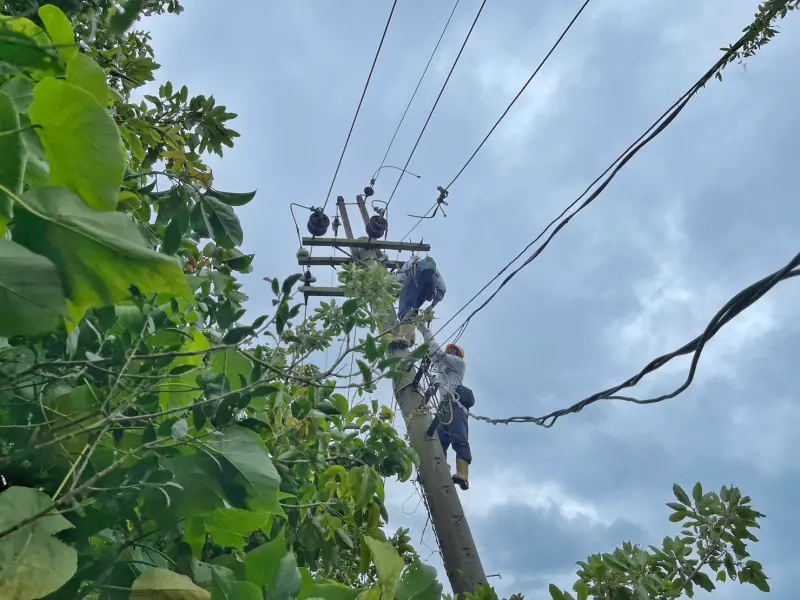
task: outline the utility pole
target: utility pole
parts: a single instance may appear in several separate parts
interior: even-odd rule
[[[417,385],[417,371],[412,368],[407,374],[393,382],[394,393],[401,408],[412,447],[420,457],[419,478],[443,558],[444,565],[453,593],[463,598],[464,593],[474,591],[476,586],[487,581],[480,558],[438,437],[429,438],[427,432],[432,420]],[[303,246],[352,247],[354,257],[364,259],[370,256],[380,258],[382,250],[429,251],[431,245],[382,241],[370,235],[376,233],[376,215],[369,218],[363,198],[359,195],[357,202],[369,238],[354,239],[343,197],[337,199],[338,210],[345,226],[346,239],[318,237],[302,238]],[[337,266],[352,261],[348,258],[330,257],[321,258],[299,257],[299,264],[306,266],[317,265]],[[309,285],[308,281],[299,289],[307,296],[344,296],[340,288],[322,288]],[[388,268],[397,268],[403,264],[383,258],[382,263]],[[396,316],[392,310],[391,321],[383,325],[384,332],[393,327]],[[395,350],[394,355],[404,358],[409,354],[408,350]]]

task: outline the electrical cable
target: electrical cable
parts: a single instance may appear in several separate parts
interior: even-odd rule
[[[387,203],[387,209],[391,202],[394,196],[414,154],[435,111],[442,96],[459,61],[465,47],[469,40],[486,4],[487,0],[483,0],[457,55],[434,103],[412,149],[396,183]]]
[[[701,334],[674,351],[660,356],[649,363],[638,373],[620,384],[592,395],[567,408],[557,410],[540,417],[524,417],[520,416],[501,419],[493,419],[469,414],[475,419],[492,424],[533,423],[546,428],[552,427],[556,420],[563,416],[579,412],[589,405],[602,400],[618,400],[642,405],[658,403],[676,397],[688,389],[694,379],[701,354],[709,340],[728,323],[762,297],[779,283],[794,277],[800,276],[800,253],[797,253],[784,267],[752,284],[732,297],[714,316]],[[635,386],[647,375],[664,366],[673,359],[687,354],[694,354],[685,381],[672,392],[644,400],[616,394],[621,390]]]
[[[501,122],[507,115],[511,109],[557,48],[580,16],[591,0],[585,0],[583,4],[560,35],[554,44],[516,95],[466,162],[461,168],[456,175],[444,189],[449,191],[449,189],[461,175],[467,167],[472,161]]]
[[[554,44],[513,99],[486,135],[473,153],[451,181],[444,189],[447,192],[472,161],[508,113],[552,55],[587,6],[591,0],[585,0],[583,4],[557,39]],[[437,207],[435,203],[434,205],[412,228],[406,236],[406,237],[421,223],[422,219],[427,218],[428,214]],[[389,200],[390,203],[394,192],[394,190]],[[395,190],[399,184],[399,178]]]
[[[373,177],[371,185],[374,185],[378,178],[380,171],[384,166],[390,151],[408,112],[425,77],[447,30],[454,14],[461,0],[456,0],[453,7],[435,46],[421,75],[413,92],[407,104],[388,146],[381,162],[380,166],[376,171]]]
[[[393,4],[382,35],[367,78],[354,116],[343,148],[323,206],[323,211],[327,205],[337,177],[356,122],[373,73],[395,10],[398,0],[394,0]]]
[[[507,276],[485,302],[472,312],[458,329],[461,335],[472,318],[485,307],[514,276],[543,252],[555,235],[574,217],[602,193],[617,174],[639,151],[668,127],[682,111],[691,99],[719,70],[725,66],[746,41],[746,33],[725,52],[723,56],[681,96],[642,134],[599,176],[571,203],[554,219],[515,257],[441,327],[437,330],[436,335],[459,315],[484,291],[506,271],[534,244],[546,234],[548,230],[581,201],[600,180],[606,177],[599,187],[573,212],[560,222],[534,253],[519,267]]]

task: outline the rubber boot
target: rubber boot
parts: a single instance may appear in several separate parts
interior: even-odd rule
[[[468,476],[469,466],[467,462],[461,459],[457,459],[456,463],[457,471],[452,477],[453,482],[463,490],[469,490]]]
[[[404,322],[397,325],[396,333],[392,341],[392,345],[401,348],[407,348],[413,345],[415,340],[415,327],[413,323]]]

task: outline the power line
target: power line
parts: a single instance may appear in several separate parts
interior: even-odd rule
[[[411,151],[400,175],[396,183],[387,203],[387,209],[393,198],[405,173],[404,172],[407,168],[421,140],[427,127],[440,100],[459,61],[465,47],[468,42],[486,4],[487,0],[483,0],[468,32],[444,82],[415,143]]]
[[[435,55],[448,28],[454,14],[461,0],[456,0],[453,7],[435,46],[421,75],[401,117],[396,129],[391,139],[381,162],[380,166],[377,170],[372,185],[377,181],[380,171],[384,166],[390,151],[407,114],[425,77]]]
[[[380,53],[397,4],[398,0],[394,0],[393,4],[382,35],[366,81],[354,116],[342,151],[334,174],[323,206],[323,210],[327,205],[347,148],[365,96]]]
[[[547,238],[523,264],[509,274],[483,304],[473,311],[456,331],[460,337],[473,317],[492,301],[516,274],[541,254],[558,232],[568,224],[570,220],[580,212],[602,193],[620,170],[645,146],[662,132],[682,111],[694,95],[719,71],[724,67],[744,44],[748,34],[746,33],[726,51],[722,57],[680,97],[600,175],[569,205],[554,219],[515,257],[441,327],[437,330],[436,335],[457,317],[470,304],[497,279],[533,245],[546,234],[548,230],[585,197],[588,192],[604,177],[608,175],[598,188],[573,212],[557,225]]]
[[[492,127],[466,162],[461,168],[456,175],[445,188],[447,191],[453,185],[472,161],[501,122],[524,92],[528,86],[543,67],[585,9],[591,0],[585,0],[583,4],[560,35],[554,44],[519,91]]]
[[[618,400],[642,405],[658,403],[678,396],[688,388],[694,379],[701,354],[706,344],[724,326],[762,297],[780,282],[800,275],[800,252],[784,267],[752,284],[732,297],[714,316],[701,334],[673,352],[660,356],[649,363],[638,373],[621,384],[592,395],[567,408],[554,411],[541,417],[524,417],[520,416],[501,419],[492,419],[485,417],[470,415],[478,420],[494,424],[533,423],[549,429],[559,417],[579,412],[589,405],[602,400]],[[617,395],[621,390],[635,386],[647,375],[664,366],[673,359],[687,354],[694,354],[685,382],[672,392],[648,399],[637,399],[632,397]]]

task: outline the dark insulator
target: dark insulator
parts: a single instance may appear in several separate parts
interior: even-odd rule
[[[368,186],[364,188],[364,193],[366,197],[370,197],[374,195],[374,189],[370,186]]]
[[[334,231],[334,235],[338,235],[338,230],[341,224],[338,214],[334,218],[332,225],[333,231]]]
[[[327,215],[325,215],[322,209],[315,209],[311,214],[308,221],[307,228],[311,235],[317,237],[324,236],[327,231],[330,224],[330,221]]]
[[[380,239],[386,233],[388,226],[387,220],[383,217],[379,215],[373,215],[369,221],[366,230],[368,236],[372,239]]]

